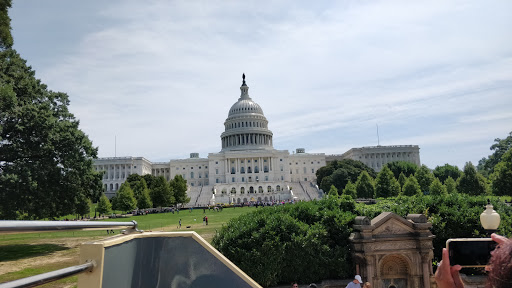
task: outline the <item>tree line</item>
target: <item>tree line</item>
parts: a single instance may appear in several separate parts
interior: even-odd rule
[[[512,196],[512,131],[506,139],[497,138],[491,148],[495,152],[487,158],[483,158],[476,167],[470,162],[466,163],[462,171],[458,167],[447,164],[430,169],[425,164],[419,167],[413,163],[402,161],[388,162],[379,173],[359,161],[348,159],[332,162],[316,171],[318,186],[329,194],[349,195],[355,198],[386,198],[402,195],[409,196],[423,194],[440,195],[451,194],[457,192],[470,195],[481,195]]]
[[[109,214],[112,209],[127,212],[137,209],[158,208],[174,206],[179,204],[184,205],[191,200],[187,195],[187,182],[181,175],[177,175],[168,182],[163,176],[155,176],[148,174],[142,176],[137,174],[131,174],[127,179],[120,187],[115,196],[109,200],[103,193],[98,202],[97,211],[101,214]]]

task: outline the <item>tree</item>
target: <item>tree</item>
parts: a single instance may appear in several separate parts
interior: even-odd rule
[[[408,196],[418,195],[422,195],[421,189],[419,184],[417,180],[414,176],[415,175],[410,175],[412,176],[408,177],[402,189],[402,194]]]
[[[386,164],[384,165],[387,166],[393,173],[395,178],[398,179],[400,174],[403,173],[407,177],[411,176],[409,175],[414,175],[418,169],[418,165],[414,163],[409,162],[405,161],[394,161]]]
[[[426,165],[422,165],[414,175],[418,182],[423,193],[424,192],[428,192],[431,184],[433,182],[434,178],[434,177],[430,170]]]
[[[458,192],[470,195],[481,195],[486,194],[487,190],[486,179],[482,175],[477,172],[475,168],[471,162],[467,162],[464,167],[463,174],[457,181],[457,188]]]
[[[447,193],[446,187],[442,184],[438,178],[435,178],[429,188],[430,194],[431,195],[446,195]],[[450,177],[449,175],[448,177]]]
[[[398,181],[394,178],[393,174],[390,169],[385,165],[379,173],[376,180],[376,190],[375,188],[376,193],[375,198],[385,198],[399,195],[400,187]]]
[[[101,174],[93,170],[93,160],[97,155],[97,150],[88,138],[79,128],[79,122],[68,109],[69,99],[66,94],[51,91],[35,77],[35,73],[14,50],[8,49],[0,52],[0,219],[31,219],[52,218],[74,213],[83,199],[97,200],[102,192]]]
[[[103,194],[102,195],[99,200],[97,208],[97,212],[101,215],[109,214],[111,212],[112,206],[108,198]]]
[[[133,188],[135,198],[137,202],[137,208],[141,209],[150,208],[151,208],[153,204],[152,203],[149,194],[149,190],[144,179],[140,177],[140,181],[131,183],[136,183],[134,190]],[[131,175],[135,175],[137,174],[133,174]]]
[[[171,189],[173,193],[175,199],[175,203],[184,204],[190,202],[190,197],[187,197],[187,181],[180,175],[176,175],[170,182]]]
[[[348,195],[352,197],[353,199],[357,198],[357,196],[356,185],[350,181],[349,181],[343,190],[342,195]]]
[[[13,40],[11,32],[11,26],[10,24],[11,20],[8,14],[8,9],[11,8],[12,2],[11,0],[4,0],[0,1],[0,49],[6,49],[11,48],[13,44]]]
[[[76,205],[76,214],[81,216],[88,215],[90,212],[91,200],[86,198],[82,196],[82,197]]]
[[[350,179],[352,183],[356,182],[359,175],[362,171],[366,171],[373,179],[376,175],[374,170],[363,163],[359,161],[349,159],[345,159],[341,161],[331,161],[328,165],[318,169],[316,173],[317,177],[317,183],[319,183],[319,187],[324,191],[328,191],[330,189],[330,185],[335,185],[338,190],[342,191]]]
[[[331,197],[337,197],[339,196],[338,191],[338,189],[333,185],[332,184],[328,192],[328,196]]]
[[[129,183],[133,191],[134,189],[134,193],[136,193],[135,188],[138,183],[144,178],[138,174],[134,173],[136,174],[130,174],[127,178],[125,182],[125,183]],[[146,183],[146,188],[147,186],[147,181]]]
[[[400,185],[400,186],[402,190],[405,183],[406,183],[407,177],[403,172],[401,172],[398,178],[398,181]],[[413,176],[412,174],[411,176]]]
[[[357,197],[360,198],[374,198],[375,194],[375,192],[374,181],[366,171],[363,171],[359,176],[357,180],[356,185]]]
[[[494,141],[496,142],[490,148],[490,150],[494,150],[494,153],[490,155],[487,159],[485,157],[480,160],[478,166],[478,172],[486,176],[493,173],[496,165],[500,162],[502,157],[508,150],[512,148],[512,132],[510,132],[508,137],[504,139],[496,138]]]
[[[457,179],[461,176],[462,172],[457,166],[453,166],[448,164],[443,165],[445,166],[436,166],[436,167],[433,171],[434,176],[438,178],[441,183],[445,182],[445,180],[449,177],[450,177],[456,180]]]
[[[455,180],[451,177],[450,176],[445,180],[444,184],[446,188],[447,193],[450,194],[455,193],[457,192],[456,188],[456,184]]]
[[[120,210],[126,212],[134,210],[137,206],[137,202],[134,196],[133,190],[130,187],[129,183],[123,183],[120,188],[116,193],[116,196],[114,205],[113,205],[116,210]]]
[[[146,174],[141,177],[146,181],[146,183],[147,187],[151,190],[153,186],[153,182],[155,181],[157,177],[150,174]]]
[[[154,179],[151,187],[150,194],[151,199],[155,207],[167,207],[172,205],[175,201],[169,184],[163,176],[159,176]]]
[[[507,195],[512,196],[512,147],[503,155],[500,162],[495,166],[494,171],[490,178],[492,182],[492,191],[494,195],[502,196]]]

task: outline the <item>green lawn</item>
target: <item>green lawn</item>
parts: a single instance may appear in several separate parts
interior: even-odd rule
[[[16,261],[22,261],[37,256],[58,257],[64,253],[68,259],[71,255],[75,259],[49,264],[42,267],[37,266],[29,267],[0,275],[0,283],[67,267],[78,264],[78,248],[70,249],[66,243],[74,241],[86,242],[108,237],[106,230],[44,232],[30,233],[0,234],[0,268],[3,262],[9,265],[17,265]],[[97,220],[101,221],[113,221],[128,222],[133,220],[137,221],[139,229],[146,231],[163,231],[167,232],[178,231],[194,231],[210,242],[218,229],[230,219],[259,208],[251,207],[224,208],[222,212],[207,209],[204,214],[202,209],[182,210],[178,213],[160,213],[111,219]],[[71,277],[60,281],[58,286],[76,283],[77,277]],[[202,220],[204,215],[208,217],[208,226],[204,225]],[[179,218],[182,222],[182,228],[178,229]],[[121,229],[117,229],[114,234],[119,234]]]

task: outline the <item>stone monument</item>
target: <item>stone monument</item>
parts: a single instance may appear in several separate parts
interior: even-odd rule
[[[353,255],[356,266],[356,273],[362,276],[364,282],[370,282],[372,287],[395,288],[427,288],[435,285],[432,268],[433,250],[432,240],[434,236],[429,229],[433,226],[428,222],[424,214],[409,214],[406,219],[391,212],[384,212],[371,220],[367,217],[361,216],[356,217],[354,228],[356,232],[351,235],[350,239],[354,247]]]

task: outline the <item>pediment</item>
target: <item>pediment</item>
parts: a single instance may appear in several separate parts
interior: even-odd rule
[[[371,220],[371,224],[374,228],[373,229],[373,235],[383,235],[387,234],[391,236],[392,235],[409,234],[414,232],[413,224],[409,221],[393,213],[389,212],[384,212]]]
[[[414,229],[411,227],[395,219],[388,219],[390,220],[386,221],[374,229],[373,232],[374,235],[391,235],[389,236],[396,235],[407,234],[414,233]]]

